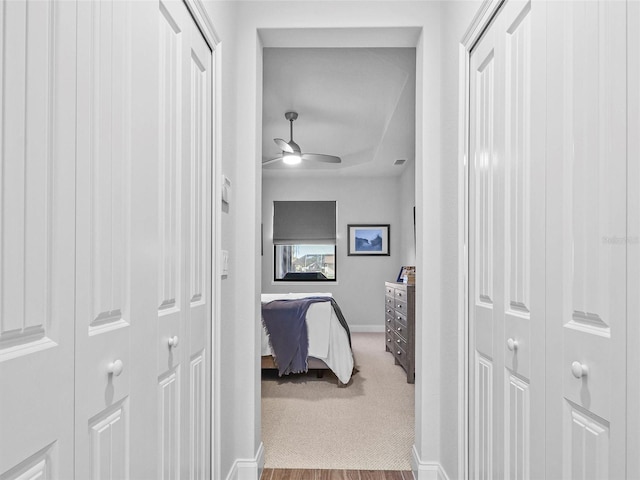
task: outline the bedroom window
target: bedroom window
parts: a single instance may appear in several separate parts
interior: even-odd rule
[[[274,201],[273,228],[274,258],[274,281],[336,281],[336,201]]]

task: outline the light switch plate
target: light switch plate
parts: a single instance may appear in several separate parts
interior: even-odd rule
[[[222,250],[221,253],[221,276],[228,276],[228,272],[229,266],[228,268],[229,260],[229,252],[226,250]]]
[[[227,204],[229,204],[230,200],[231,192],[231,182],[229,178],[223,174],[222,179],[222,201]]]

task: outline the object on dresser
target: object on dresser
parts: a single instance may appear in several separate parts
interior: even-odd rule
[[[415,284],[415,266],[402,266],[397,279],[397,282],[402,283],[413,285]]]
[[[263,321],[262,336],[262,369],[278,368],[280,374],[288,374],[287,370],[294,372],[316,369],[320,371],[330,369],[335,373],[340,385],[347,385],[353,372],[354,363],[349,328],[339,307],[330,293],[290,294],[262,294]],[[287,314],[287,303],[291,303],[292,309],[303,311],[304,322],[301,326],[293,314]],[[290,334],[281,331],[290,323],[294,325],[298,323],[297,331]],[[298,346],[304,344],[302,362],[307,364],[299,366],[299,358]],[[278,365],[275,360],[276,355],[282,355],[282,360],[287,363]],[[285,333],[284,339],[273,337]],[[294,303],[298,300],[302,300],[298,306]],[[297,344],[287,346],[286,342]],[[305,339],[299,339],[300,335],[304,335]],[[294,363],[290,365],[290,359],[294,359]],[[282,309],[282,316],[277,312]]]
[[[397,282],[385,282],[385,340],[386,350],[393,354],[396,365],[401,365],[406,372],[408,383],[414,383],[415,379],[415,286]]]

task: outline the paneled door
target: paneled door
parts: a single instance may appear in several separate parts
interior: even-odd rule
[[[626,478],[626,428],[627,261],[627,6],[625,2],[592,1],[588,2],[550,2],[548,31],[549,59],[547,210],[547,388],[547,478]]]
[[[76,243],[75,476],[79,479],[97,479],[158,478],[155,413],[157,409],[154,383],[157,274],[157,217],[158,149],[157,94],[157,15],[153,3],[101,0],[77,3],[78,41],[76,187]]]
[[[509,478],[541,478],[544,474],[544,425],[534,419],[544,416],[544,317],[544,209],[545,146],[544,113],[545,77],[545,5],[513,0],[506,3],[471,53],[470,78],[469,252],[470,402],[470,469],[472,478],[490,479]]]
[[[208,425],[210,400],[209,359],[210,314],[211,192],[212,113],[211,108],[211,52],[184,3],[177,0],[159,2],[160,87],[159,92],[160,173],[158,194],[159,224],[158,235],[160,248],[158,257],[157,334],[157,363],[159,478],[166,479],[188,478],[199,479],[209,478],[209,430]]]
[[[0,3],[0,93],[0,333],[0,476],[3,480],[73,478],[74,298],[75,137],[76,11],[73,2],[5,1]]]

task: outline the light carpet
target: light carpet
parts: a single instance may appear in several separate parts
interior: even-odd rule
[[[262,434],[265,450],[265,468],[345,469],[362,470],[411,470],[411,451],[414,440],[414,385],[407,383],[404,370],[395,364],[392,355],[385,351],[385,338],[383,333],[352,333],[352,345],[358,370],[346,388],[338,388],[336,376],[327,371],[322,379],[316,378],[315,372],[279,378],[275,371],[264,371],[262,378]]]

